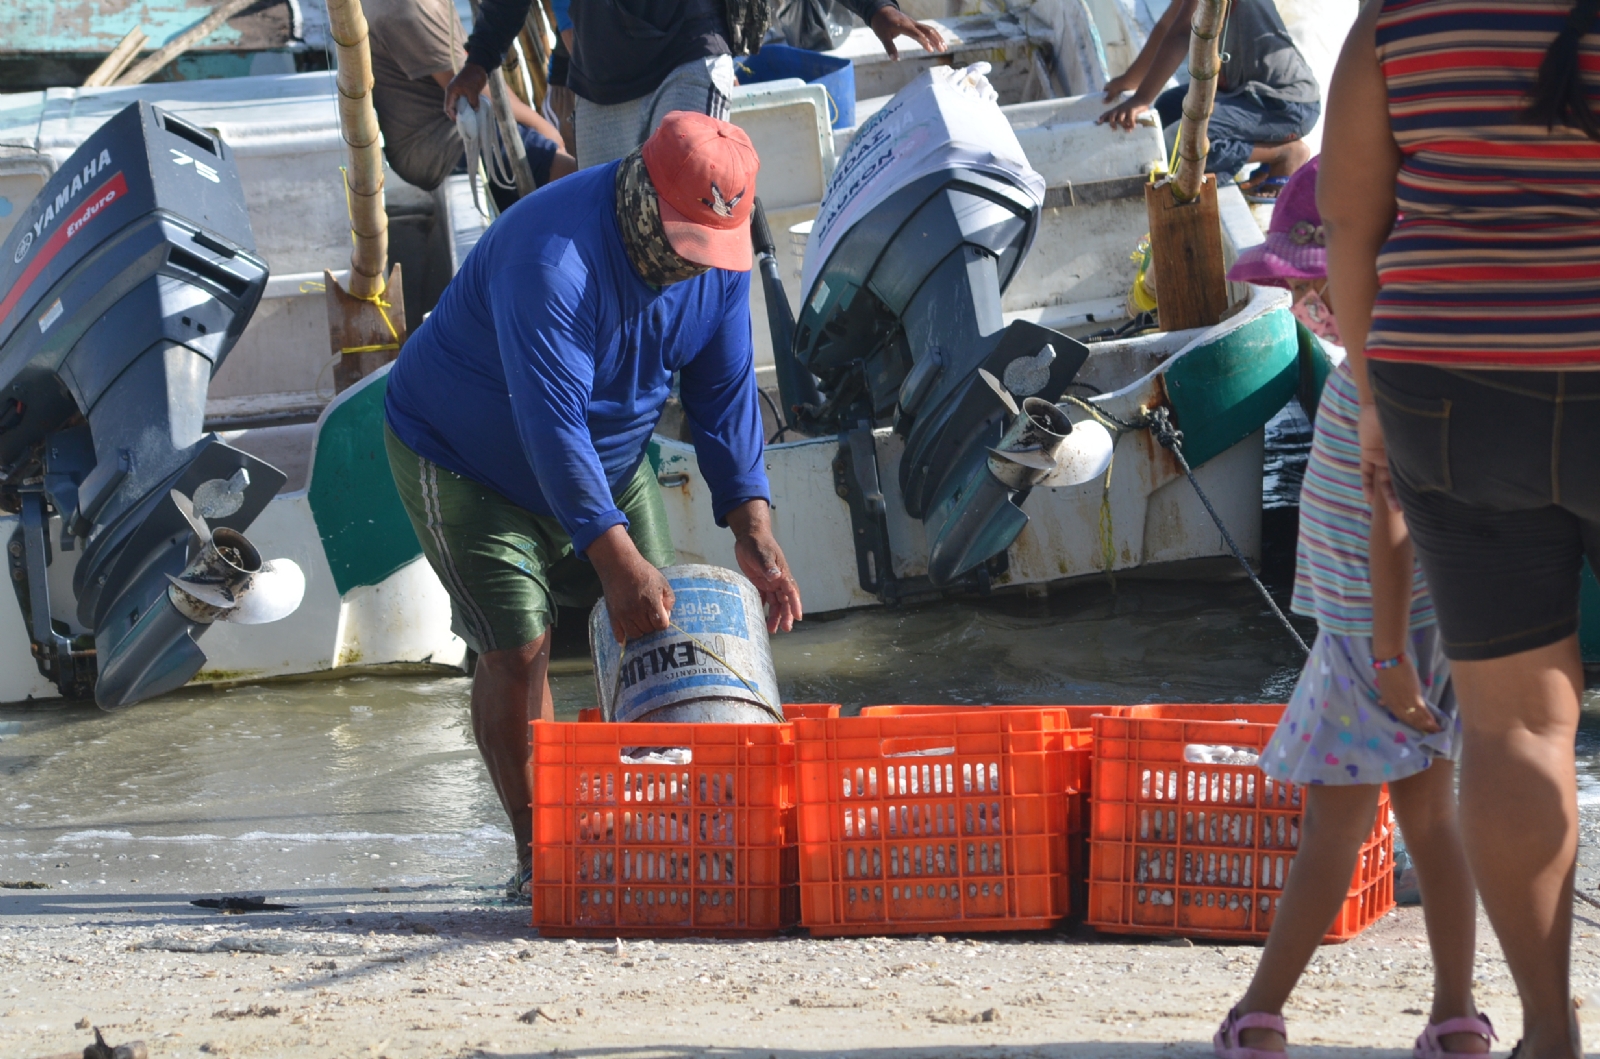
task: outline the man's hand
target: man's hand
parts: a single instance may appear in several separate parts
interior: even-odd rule
[[[750,500],[729,512],[727,520],[736,537],[735,554],[741,570],[757,588],[767,609],[768,632],[790,631],[794,623],[802,619],[803,613],[799,589],[791,574],[782,550],[771,533],[770,508],[766,500]]]
[[[899,53],[894,41],[901,36],[910,37],[929,52],[944,53],[946,46],[937,28],[930,24],[916,22],[891,3],[880,9],[872,18],[871,27],[891,59],[899,59]]]
[[[1397,512],[1402,510],[1393,486],[1381,426],[1375,404],[1361,405],[1358,421],[1358,431],[1363,494],[1369,506],[1374,507],[1381,502],[1386,503],[1390,509]]]
[[[660,571],[643,558],[623,527],[615,524],[591,544],[585,554],[594,566],[601,581],[614,636],[620,644],[669,628],[675,597],[670,585]]]
[[[1422,695],[1419,677],[1411,660],[1408,656],[1400,665],[1375,672],[1381,704],[1402,724],[1426,734],[1438,733],[1442,726],[1428,708]]]
[[[477,108],[479,100],[487,89],[489,73],[478,65],[469,61],[462,68],[450,81],[445,90],[444,112],[454,122],[456,114],[456,100],[466,99],[470,107]]]
[[[1104,101],[1108,103],[1116,102],[1122,94],[1138,89],[1139,79],[1130,77],[1131,71],[1117,77],[1110,79],[1105,86],[1104,93]]]
[[[1115,128],[1131,131],[1141,118],[1150,111],[1150,102],[1135,96],[1126,100],[1102,114],[1096,121],[1096,124],[1108,124]],[[1108,94],[1108,101],[1112,97]]]

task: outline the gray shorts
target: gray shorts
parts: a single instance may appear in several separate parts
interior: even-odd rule
[[[643,143],[668,113],[679,110],[699,112],[725,121],[729,115],[729,102],[734,85],[734,68],[731,56],[724,55],[694,60],[675,68],[653,93],[624,103],[604,105],[577,96],[574,116],[577,144],[577,163],[580,169],[603,164],[625,157]]]

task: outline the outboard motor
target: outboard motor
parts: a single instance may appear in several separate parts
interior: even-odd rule
[[[20,525],[9,546],[12,574],[39,669],[70,698],[93,694],[101,708],[117,709],[183,685],[206,660],[195,640],[216,620],[259,622],[284,617],[297,607],[305,586],[302,572],[290,561],[265,562],[242,534],[286,480],[280,471],[202,431],[208,383],[242,332],[265,290],[268,267],[256,254],[236,167],[221,139],[141,101],[128,106],[99,128],[47,184],[18,223],[0,257],[0,507],[18,514]],[[49,577],[54,550],[83,549],[72,580],[77,628],[53,618]],[[59,516],[59,539],[51,542],[51,516]]]
[[[905,87],[858,132],[830,182],[806,249],[802,308],[793,347],[798,363],[817,377],[826,402],[810,414],[821,429],[847,432],[890,421],[906,441],[898,476],[905,512],[928,526],[930,581],[949,585],[1007,549],[1028,520],[1018,505],[1054,467],[1036,434],[1070,432],[1070,422],[1053,406],[1088,356],[1082,343],[1026,320],[1004,325],[1000,295],[1018,272],[1035,236],[1045,191],[982,76],[982,63],[961,72],[935,67]],[[1032,398],[1032,416],[1019,426],[1017,401]],[[1006,446],[1026,455],[1008,458]]]

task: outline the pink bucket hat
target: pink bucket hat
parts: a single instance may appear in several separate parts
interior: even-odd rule
[[[1265,241],[1241,254],[1227,274],[1228,280],[1283,287],[1291,279],[1320,279],[1326,277],[1326,248],[1321,219],[1316,204],[1316,187],[1320,156],[1312,159],[1293,174],[1278,195]]]

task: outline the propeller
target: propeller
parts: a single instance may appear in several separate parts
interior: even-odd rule
[[[1093,419],[1086,419],[1073,424],[1071,432],[1065,441],[1055,452],[1056,467],[1037,484],[1050,488],[1060,488],[1080,485],[1102,477],[1111,464],[1115,438],[1103,425]]]
[[[218,621],[248,625],[269,623],[286,617],[299,607],[306,585],[304,573],[294,561],[285,558],[263,561],[257,548],[240,532],[224,527],[212,530],[191,499],[174,489],[169,496],[200,541],[199,551],[179,575],[169,575],[168,597],[176,608],[191,620],[207,624]]]

